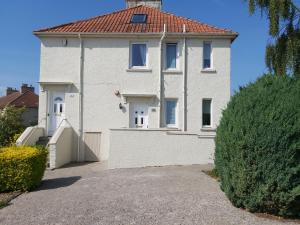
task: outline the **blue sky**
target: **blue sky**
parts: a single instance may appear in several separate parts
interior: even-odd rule
[[[33,30],[91,17],[125,8],[125,0],[48,0],[1,0],[0,15],[0,95],[4,95],[4,91],[7,86],[18,88],[23,83],[31,84],[38,88],[39,70],[40,44],[38,39],[32,33]],[[201,21],[219,27],[228,28],[240,33],[240,37],[232,44],[232,92],[242,86],[255,79],[267,71],[264,61],[265,45],[269,39],[268,32],[268,25],[265,17],[261,17],[260,13],[254,16],[249,16],[248,12],[247,3],[243,0],[186,0],[182,1],[168,0],[164,0],[163,10],[169,12]]]

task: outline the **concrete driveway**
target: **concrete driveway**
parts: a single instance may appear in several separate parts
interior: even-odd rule
[[[244,225],[279,225],[300,224],[295,222],[287,222],[261,218],[247,212],[233,207],[221,191],[217,182],[201,172],[204,167],[198,166],[153,168],[113,170],[103,170],[103,165],[97,164],[80,165],[53,171],[47,171],[42,186],[36,191],[22,195],[12,201],[10,206],[0,210],[0,224],[7,225],[12,225],[16,224],[25,225],[51,224],[56,225],[62,224],[79,225],[84,224],[88,225],[99,224],[107,225],[111,224],[162,225],[188,224],[207,225]]]

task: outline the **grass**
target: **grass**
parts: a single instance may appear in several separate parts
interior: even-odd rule
[[[9,203],[11,200],[15,198],[21,194],[21,192],[11,192],[9,193],[0,193],[0,209],[6,207]]]
[[[215,168],[211,170],[207,170],[203,171],[203,172],[214,179],[216,179],[218,182],[220,179]]]

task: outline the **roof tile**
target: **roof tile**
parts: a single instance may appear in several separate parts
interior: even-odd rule
[[[219,28],[196,21],[164,12],[154,8],[143,6],[134,7],[89,19],[88,19],[60,25],[54,27],[38,30],[35,32],[58,33],[79,33],[77,32],[84,33],[159,33],[163,31],[165,23],[167,26],[167,32],[174,33],[179,33],[183,32],[183,26],[186,25],[186,32],[193,33],[227,34],[238,34],[234,32],[226,29]],[[148,15],[147,24],[132,24],[130,23],[132,15],[140,13]]]
[[[16,92],[9,95],[8,96],[0,97],[0,110],[8,105],[13,105],[17,107],[36,108],[38,108],[39,100],[39,96],[34,93],[30,91],[28,91],[24,93]]]

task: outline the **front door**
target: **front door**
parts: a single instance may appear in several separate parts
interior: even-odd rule
[[[56,92],[52,94],[52,98],[50,100],[50,104],[49,111],[48,116],[49,114],[49,128],[48,135],[51,136],[53,135],[56,130],[61,124],[62,122],[65,118],[65,97],[64,93],[60,93]]]
[[[135,128],[148,129],[148,106],[145,104],[140,103],[142,104],[135,103],[132,108],[131,115],[131,128]]]

